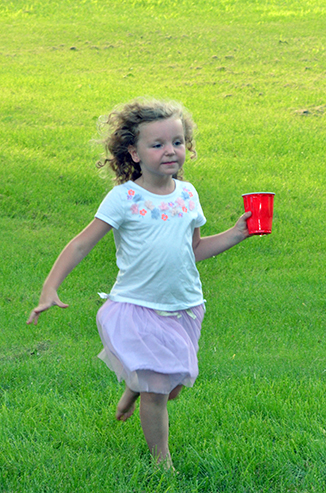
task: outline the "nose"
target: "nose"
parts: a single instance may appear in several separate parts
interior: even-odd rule
[[[172,143],[167,143],[165,149],[165,154],[169,155],[173,155],[174,153],[174,148]]]

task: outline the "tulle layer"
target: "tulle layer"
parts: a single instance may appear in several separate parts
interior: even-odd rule
[[[204,311],[203,305],[180,311],[168,316],[166,312],[160,314],[154,310],[144,307],[128,303],[115,302],[108,300],[99,310],[97,316],[97,324],[100,336],[104,347],[99,356],[116,375],[119,381],[124,380],[130,389],[137,392],[150,392],[168,394],[178,385],[192,386],[198,375],[197,351]]]

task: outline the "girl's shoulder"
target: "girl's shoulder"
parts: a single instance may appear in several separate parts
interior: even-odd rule
[[[131,189],[133,182],[129,181],[122,184],[116,185],[112,187],[112,189],[107,192],[101,203],[100,208],[112,204],[120,205],[123,204],[125,198],[126,198],[132,194]]]
[[[176,191],[178,190],[183,194],[189,194],[192,196],[198,196],[197,190],[196,189],[192,183],[186,181],[176,180]]]
[[[114,196],[118,197],[119,196],[121,197],[126,194],[131,187],[132,189],[133,183],[132,181],[128,181],[126,182],[121,184],[115,185],[112,188],[107,194],[107,196]]]
[[[102,201],[99,207],[95,216],[96,217],[105,221],[109,223],[113,228],[118,229],[124,220],[126,213],[128,204],[133,197],[134,193],[131,188],[132,182],[127,182],[122,184],[114,186],[107,194]]]

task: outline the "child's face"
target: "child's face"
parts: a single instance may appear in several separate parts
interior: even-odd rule
[[[142,124],[138,127],[140,131],[137,144],[134,146],[130,146],[129,151],[134,162],[139,163],[142,171],[142,175],[147,179],[163,177],[168,177],[172,178],[184,164],[186,152],[184,133],[182,122],[179,118],[172,117],[167,119]]]

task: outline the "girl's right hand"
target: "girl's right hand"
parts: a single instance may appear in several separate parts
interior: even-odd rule
[[[61,308],[66,308],[70,305],[61,302],[55,290],[51,290],[46,292],[42,292],[39,303],[37,307],[33,309],[27,321],[27,325],[32,323],[37,324],[40,313],[44,312],[53,306],[58,306]]]
[[[50,273],[45,281],[38,306],[32,311],[26,324],[37,324],[40,313],[55,305],[65,309],[69,306],[61,302],[57,294],[57,290],[63,281],[67,276],[83,259],[100,240],[103,236],[111,230],[112,226],[99,219],[95,218],[89,225],[66,246],[59,256],[52,268]]]

